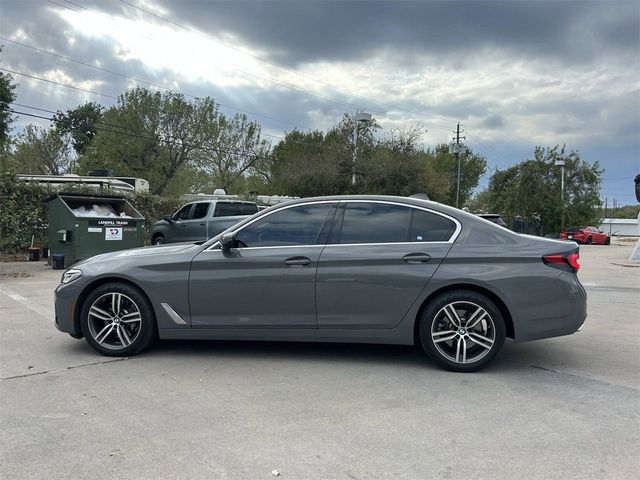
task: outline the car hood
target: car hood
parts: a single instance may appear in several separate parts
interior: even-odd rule
[[[73,265],[78,266],[89,263],[108,261],[133,257],[138,257],[150,255],[167,255],[182,252],[200,245],[190,242],[188,243],[178,243],[169,245],[151,246],[131,249],[101,254],[85,259]]]

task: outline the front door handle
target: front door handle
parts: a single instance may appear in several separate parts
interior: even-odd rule
[[[198,225],[202,226],[205,226],[205,223],[201,223]]]
[[[421,253],[417,252],[419,253],[411,253],[404,256],[401,258],[407,263],[423,263],[428,262],[431,258],[431,256],[425,253]]]
[[[297,256],[295,257],[290,257],[283,262],[287,265],[292,266],[304,266],[308,265],[312,262],[309,258],[302,256]]]

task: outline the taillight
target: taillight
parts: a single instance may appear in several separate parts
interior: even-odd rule
[[[574,252],[570,253],[561,253],[545,255],[542,258],[543,262],[548,265],[552,267],[570,271],[575,272],[579,270],[580,266],[578,262],[579,256],[579,252]]]

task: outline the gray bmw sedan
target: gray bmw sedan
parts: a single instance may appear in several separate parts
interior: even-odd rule
[[[296,200],[261,211],[205,243],[150,247],[98,255],[66,269],[55,293],[56,328],[76,338],[84,337],[99,353],[112,356],[131,356],[144,350],[156,339],[224,339],[378,343],[418,345],[440,366],[455,371],[476,371],[496,357],[507,336],[519,342],[571,334],[579,330],[586,318],[586,294],[577,277],[579,247],[574,243],[517,234],[461,210],[421,199],[383,196],[336,196]]]

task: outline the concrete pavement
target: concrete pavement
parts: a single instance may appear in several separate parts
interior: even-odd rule
[[[33,264],[0,264],[0,478],[142,479],[147,478],[271,478],[275,468],[283,479],[472,478],[567,479],[636,479],[640,460],[640,267],[625,267],[632,246],[582,246],[580,278],[589,293],[589,318],[584,330],[572,336],[517,345],[509,343],[493,365],[477,374],[455,374],[438,370],[416,347],[236,342],[163,342],[144,355],[124,360],[98,356],[86,343],[57,332],[52,323],[52,292],[61,274]]]

